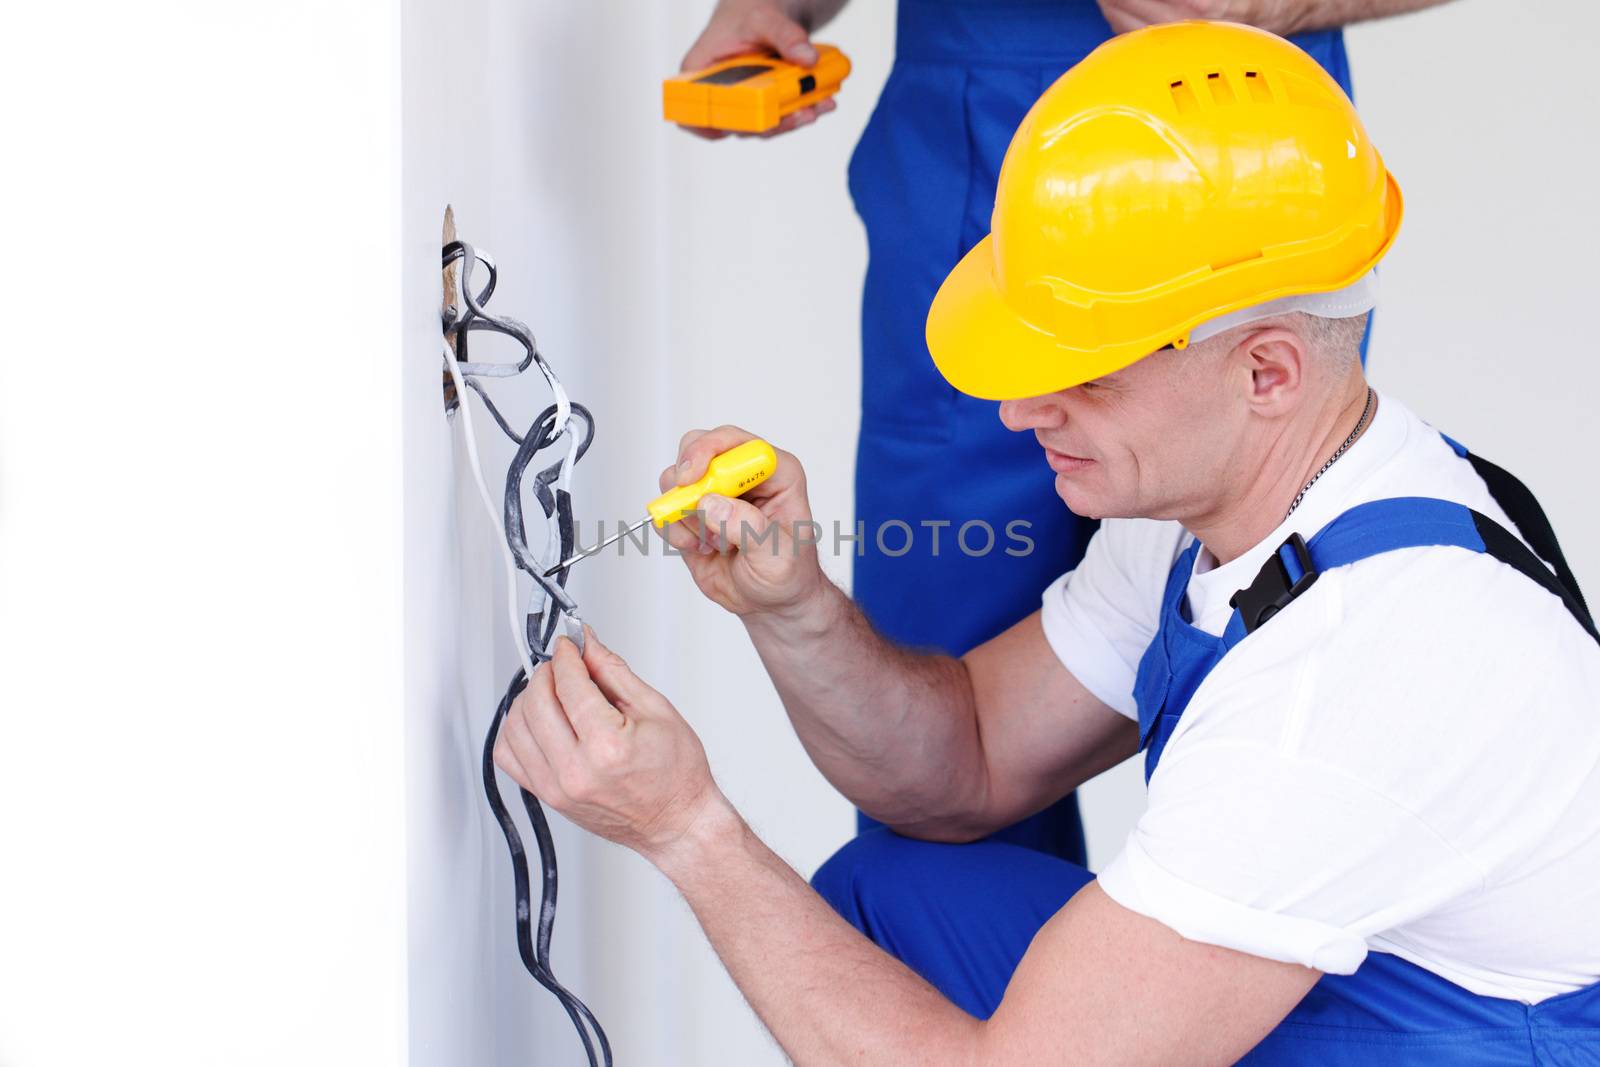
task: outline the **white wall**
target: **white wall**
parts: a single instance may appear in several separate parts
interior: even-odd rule
[[[6,380],[0,388],[0,1063],[12,1067],[97,1064],[246,1065],[400,1063],[405,1053],[403,787],[400,651],[400,453],[396,414],[398,137],[396,19],[388,8],[347,0],[235,5],[166,2],[26,5],[8,12],[0,80],[4,128]]]
[[[597,442],[579,469],[579,513],[584,520],[636,518],[685,428],[738,421],[808,454],[820,513],[848,517],[857,385],[855,316],[865,247],[844,190],[844,164],[888,65],[891,9],[863,6],[839,25],[863,46],[842,112],[792,142],[702,144],[659,121],[660,78],[673,69],[709,5],[663,8],[648,16],[622,0],[585,6],[494,0],[443,6],[409,0],[404,9],[408,717],[412,791],[412,1055],[417,1064],[568,1062],[580,1053],[565,1016],[519,967],[511,938],[509,869],[473,776],[482,730],[515,660],[501,630],[492,536],[466,492],[465,469],[439,414],[434,304],[439,212],[452,201],[462,236],[493,250],[504,271],[493,307],[528,321],[574,397],[596,410]],[[700,727],[723,786],[778,849],[809,871],[850,833],[850,810],[807,763],[738,624],[699,599],[678,562],[658,555],[589,561],[572,582],[587,619]],[[582,835],[555,818],[563,886],[554,953],[557,974],[599,1014],[623,1063],[758,1063],[776,1055],[670,887],[636,857]],[[548,400],[531,380],[496,389],[527,417]],[[483,433],[488,466],[502,471],[510,449]],[[775,278],[773,261],[813,265]],[[608,76],[593,77],[602,54]]]
[[[592,404],[600,422],[596,445],[579,469],[581,493],[605,485],[605,465],[628,455],[629,419],[648,418],[650,389],[636,389],[640,366],[618,381],[618,352],[657,353],[660,315],[654,272],[661,201],[656,174],[654,112],[635,106],[655,81],[654,26],[615,3],[595,6],[492,0],[447,4],[410,0],[403,3],[404,141],[403,267],[405,303],[403,397],[406,470],[406,644],[411,896],[410,1039],[412,1062],[419,1065],[567,1063],[582,1055],[564,1013],[521,967],[514,945],[511,876],[505,845],[485,806],[477,771],[484,730],[517,661],[504,624],[497,536],[481,514],[460,445],[460,428],[445,424],[439,385],[439,243],[443,206],[454,204],[460,236],[494,253],[503,271],[490,309],[527,321],[575,399]],[[593,1007],[618,1037],[652,1038],[661,1028],[645,1007],[627,1007],[601,980],[612,951],[605,946],[606,904],[595,847],[556,816],[554,826],[563,881],[552,959],[558,976]],[[493,389],[509,414],[524,425],[549,401],[533,374]],[[479,438],[491,486],[500,483],[512,450],[479,410]],[[593,56],[606,55],[609,77],[592,78]],[[625,1063],[648,1061],[627,1045]],[[506,779],[503,789],[515,810],[515,786]]]
[[[1581,583],[1600,589],[1600,509],[1595,496],[1593,409],[1600,387],[1593,334],[1600,214],[1593,188],[1600,169],[1600,129],[1593,106],[1593,66],[1600,53],[1600,8],[1580,0],[1514,5],[1465,0],[1433,12],[1359,28],[1350,35],[1357,98],[1374,139],[1405,192],[1407,212],[1399,240],[1387,261],[1371,360],[1373,379],[1441,429],[1524,478],[1544,504]]]

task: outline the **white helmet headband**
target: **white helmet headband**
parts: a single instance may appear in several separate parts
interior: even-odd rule
[[[1372,310],[1376,306],[1378,292],[1376,270],[1372,270],[1351,285],[1334,291],[1288,296],[1226,314],[1195,327],[1190,333],[1189,344],[1196,344],[1241,325],[1297,311],[1329,319],[1352,317]]]

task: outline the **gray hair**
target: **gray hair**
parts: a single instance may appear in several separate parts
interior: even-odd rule
[[[1371,312],[1340,318],[1327,318],[1303,312],[1294,312],[1288,318],[1295,321],[1301,332],[1311,344],[1315,354],[1329,359],[1336,370],[1345,371],[1359,361],[1361,343],[1365,335]]]

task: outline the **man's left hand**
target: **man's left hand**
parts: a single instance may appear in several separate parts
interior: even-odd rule
[[[1115,33],[1123,33],[1149,25],[1191,19],[1219,20],[1246,23],[1283,35],[1296,32],[1296,9],[1307,6],[1278,0],[1098,0],[1101,11]]]
[[[495,763],[523,787],[585,829],[625,846],[654,861],[680,841],[702,816],[726,802],[712,779],[703,748],[693,731],[668,700],[637,677],[622,659],[587,632],[583,654],[568,638],[557,638],[551,661],[539,667],[506,716],[495,750]]]

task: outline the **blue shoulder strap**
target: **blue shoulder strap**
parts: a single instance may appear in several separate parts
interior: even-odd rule
[[[1253,583],[1231,598],[1246,634],[1255,630],[1313,584],[1321,572],[1397,549],[1438,545],[1453,546],[1490,555],[1515,569],[1560,599],[1574,618],[1599,643],[1600,635],[1545,515],[1530,491],[1507,471],[1471,455],[1455,441],[1444,438],[1463,457],[1470,461],[1526,542],[1485,515],[1458,503],[1423,497],[1390,498],[1363,503],[1341,514],[1306,542],[1295,532],[1267,561]]]

